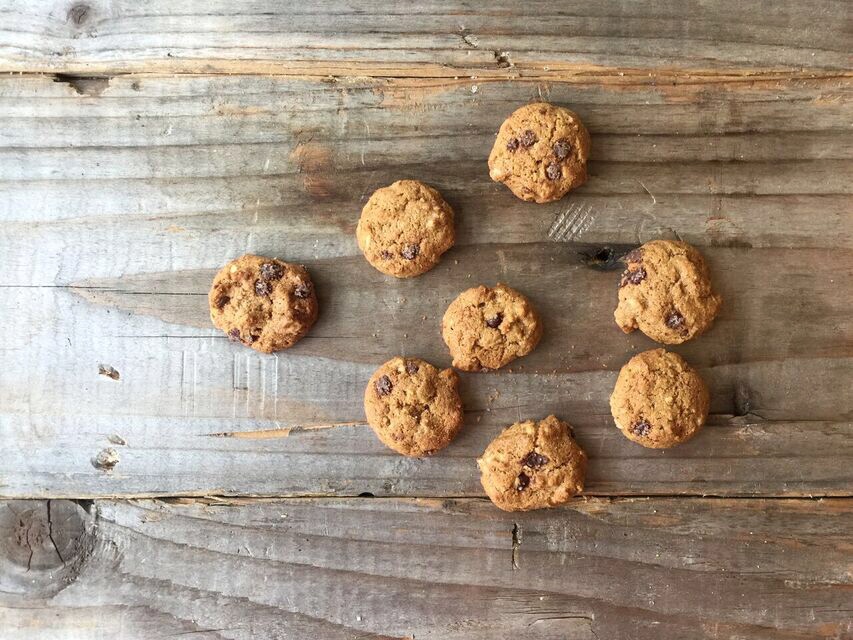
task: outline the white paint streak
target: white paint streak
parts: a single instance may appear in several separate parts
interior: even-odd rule
[[[595,219],[595,216],[591,205],[575,203],[556,217],[548,232],[548,236],[551,240],[561,242],[568,242],[574,240],[578,240],[591,226]]]
[[[650,197],[652,198],[653,202],[653,204],[657,204],[656,198],[655,197],[646,186],[643,182],[638,180],[639,183]]]

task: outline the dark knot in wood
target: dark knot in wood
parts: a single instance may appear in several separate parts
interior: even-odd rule
[[[0,504],[0,539],[6,542],[0,546],[0,572],[7,577],[13,592],[32,597],[51,597],[75,581],[94,547],[93,527],[88,526],[91,517],[75,502],[64,500],[43,501],[8,501]]]
[[[67,16],[69,21],[76,26],[80,27],[86,23],[90,19],[92,12],[91,8],[88,4],[80,2],[82,3],[76,3],[70,7]]]

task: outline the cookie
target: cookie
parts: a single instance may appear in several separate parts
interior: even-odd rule
[[[364,404],[367,421],[383,444],[403,455],[414,457],[428,456],[445,447],[455,438],[463,423],[463,411],[458,389],[458,375],[451,369],[440,370],[427,362],[417,358],[396,357],[381,365],[370,379],[364,394]]]
[[[682,343],[706,331],[712,324],[721,306],[722,298],[712,288],[709,271],[701,254],[693,247],[683,242],[664,240],[656,240],[647,243],[627,254],[623,259],[628,265],[621,277],[615,319],[621,330],[628,334],[638,328],[649,337],[664,344],[677,344]]]
[[[225,332],[232,341],[240,342],[258,351],[268,353],[291,347],[306,334],[317,319],[318,305],[312,281],[305,267],[269,258],[248,254],[228,263],[216,274],[209,295],[210,314],[213,325]]]
[[[412,180],[400,180],[373,193],[364,207],[356,231],[358,245],[370,264],[383,273],[401,278],[417,276],[431,269],[439,262],[441,255],[453,246],[455,238],[454,212],[437,190],[421,182]]]
[[[554,201],[563,197],[567,192],[584,184],[587,179],[587,162],[590,151],[590,137],[578,115],[567,109],[544,102],[539,102],[520,107],[502,124],[488,161],[490,176],[494,181],[504,183],[519,199],[541,203]]]
[[[635,355],[621,370],[610,400],[611,411],[617,426],[627,438],[649,448],[669,448],[692,438],[705,423],[709,409],[709,392],[703,380],[680,356],[662,349],[654,349]]]
[[[520,357],[530,353],[540,341],[543,331],[539,315],[525,296],[506,285],[499,284],[494,288],[480,286],[463,291],[448,307],[442,321],[442,336],[450,351],[453,361],[453,366],[466,371],[477,371],[497,369]]]
[[[477,462],[481,472],[481,483],[488,496],[496,506],[505,511],[524,511],[557,506],[566,503],[570,498],[583,490],[587,459],[586,454],[575,441],[571,426],[551,415],[539,422],[526,421],[513,424],[492,441]]]

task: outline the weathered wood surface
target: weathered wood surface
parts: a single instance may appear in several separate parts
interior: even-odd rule
[[[849,535],[853,522],[853,504],[850,500],[679,499],[582,499],[563,509],[514,515],[499,512],[483,500],[327,499],[237,503],[94,502],[86,511],[71,502],[17,502],[0,504],[0,534],[7,542],[0,557],[0,615],[6,640],[197,637],[213,639],[302,638],[488,639],[502,637],[540,640],[625,638],[640,639],[838,639],[851,637]]]
[[[439,0],[413,3],[373,1],[257,2],[152,0],[142,3],[131,0],[4,0],[0,5],[4,19],[0,39],[3,70],[90,73],[144,72],[239,73],[284,73],[390,75],[450,76],[465,73],[511,75],[640,75],[639,68],[689,70],[698,75],[724,71],[735,74],[789,71],[840,71],[849,70],[849,5],[842,1],[801,2],[781,0],[770,5],[759,1],[726,0],[715,2],[633,2],[629,0],[553,2],[549,0],[446,3]]]
[[[65,0],[0,0],[0,82],[0,439],[0,496],[20,498],[172,496],[167,501],[11,501],[0,505],[0,636],[13,640],[196,637],[464,639],[850,638],[853,388],[851,161],[850,5],[843,2],[531,2],[449,3]],[[615,258],[630,246],[665,235],[701,246],[727,303],[713,331],[677,349],[706,376],[713,393],[711,424],[697,439],[672,451],[649,451],[625,441],[609,421],[607,399],[619,366],[651,341],[614,329]],[[546,337],[535,353],[499,374],[462,376],[467,428],[453,445],[432,460],[408,460],[383,449],[363,423],[360,394],[375,365],[400,352],[449,365],[438,322],[448,301],[468,285],[506,281],[528,293],[545,316]],[[266,357],[228,343],[207,324],[205,292],[216,267],[247,250],[307,263],[318,285],[323,315],[313,332],[289,352]],[[551,411],[571,421],[590,456],[588,494],[562,510],[504,515],[482,499],[474,459],[503,425]],[[542,206],[524,204],[488,179],[485,159],[501,120],[518,105],[542,97],[579,111],[594,137],[589,183],[561,202]],[[372,190],[402,177],[420,178],[438,186],[457,211],[459,243],[434,272],[405,283],[380,276],[359,256],[353,237],[359,209]],[[554,221],[568,214],[563,243],[548,240]]]
[[[0,494],[10,497],[84,497],[133,495],[481,495],[473,460],[502,426],[523,417],[557,413],[575,424],[592,457],[589,490],[598,494],[850,495],[850,383],[852,241],[850,214],[849,83],[839,79],[715,84],[691,87],[502,82],[439,80],[360,80],[329,82],[287,78],[121,78],[74,86],[39,76],[0,81],[0,177],[4,287],[0,308],[17,328],[2,335]],[[727,303],[712,332],[677,349],[702,370],[713,390],[713,426],[691,444],[668,452],[649,452],[626,442],[609,422],[607,399],[619,366],[635,351],[654,345],[640,335],[623,336],[612,322],[617,275],[586,258],[608,245],[617,254],[636,243],[663,235],[681,237],[704,248]],[[463,287],[502,280],[528,293],[545,316],[546,337],[535,353],[501,374],[463,376],[468,425],[460,440],[434,460],[406,461],[383,449],[364,426],[360,395],[373,367],[396,353],[416,354],[446,366],[450,362],[438,330],[443,308]],[[247,250],[308,263],[318,282],[322,320],[296,349],[265,357],[230,343],[208,325],[205,294],[216,267]],[[516,106],[540,95],[574,107],[588,121],[595,143],[589,184],[562,202],[541,207],[522,203],[488,179],[484,160],[501,119]],[[409,282],[382,277],[358,255],[353,232],[361,204],[373,189],[407,175],[437,184],[459,212],[459,242],[435,271]],[[547,240],[553,220],[572,206],[590,208],[564,244]],[[97,461],[111,450],[119,462],[111,468]],[[117,370],[118,380],[99,374],[100,364]]]

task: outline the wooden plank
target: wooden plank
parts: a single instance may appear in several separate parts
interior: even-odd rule
[[[590,207],[592,215],[571,239],[587,243],[630,244],[673,232],[696,245],[851,248],[850,195],[850,83],[838,81],[763,83],[747,86],[613,88],[591,84],[480,83],[476,94],[462,81],[369,81],[330,84],[300,80],[248,78],[113,79],[100,96],[80,96],[70,86],[43,78],[8,78],[0,82],[0,117],[7,125],[0,134],[0,212],[7,284],[38,285],[68,284],[88,278],[187,268],[213,268],[244,250],[281,252],[298,261],[354,254],[353,230],[362,202],[374,189],[407,174],[436,184],[459,212],[459,244],[539,242],[554,222],[570,205]],[[539,206],[523,203],[488,179],[484,162],[500,122],[513,108],[541,95],[580,111],[592,131],[594,144],[590,183],[562,202]],[[95,256],[83,254],[94,243],[110,249]],[[33,256],[35,246],[65,247]]]
[[[846,500],[664,499],[578,500],[559,510],[508,515],[479,500],[295,500],[226,504],[141,502],[97,502],[87,510],[63,501],[39,502],[7,502],[0,511],[0,536],[13,542],[2,547],[0,615],[8,640],[113,637],[123,640],[191,635],[206,638],[294,637],[470,640],[503,637],[524,639],[677,638],[809,639],[848,637],[853,631],[849,614],[849,532],[853,524],[853,504]]]
[[[100,497],[105,496],[309,496],[314,495],[439,496],[483,496],[475,459],[504,426],[517,419],[516,409],[484,414],[467,414],[470,422],[451,447],[429,459],[405,459],[384,448],[362,422],[285,426],[287,421],[238,418],[233,419],[115,416],[34,416],[26,421],[5,415],[0,418],[0,429],[9,436],[0,456],[0,496]],[[552,402],[546,410],[572,417],[580,442],[591,457],[585,492],[590,495],[849,496],[853,474],[850,469],[852,425],[848,422],[808,421],[764,421],[716,418],[696,440],[668,452],[653,452],[628,443],[604,416],[591,417],[560,410],[571,402]],[[542,410],[521,415],[543,418]],[[116,464],[99,463],[110,457]]]
[[[473,460],[500,428],[522,417],[558,413],[575,424],[593,458],[589,489],[598,494],[849,495],[850,399],[837,393],[850,380],[851,332],[849,279],[853,266],[853,232],[849,212],[849,83],[838,80],[615,87],[598,84],[481,82],[472,94],[470,81],[418,80],[325,82],[290,78],[117,78],[84,88],[27,77],[0,80],[0,217],[1,313],[16,318],[15,331],[2,333],[0,379],[0,495],[11,497],[158,495],[481,495]],[[711,333],[676,349],[701,369],[713,389],[714,426],[687,448],[651,453],[625,442],[609,422],[607,400],[616,372],[632,353],[654,345],[640,335],[623,336],[611,322],[617,274],[588,259],[606,245],[615,253],[659,235],[676,235],[704,248],[727,303]],[[545,316],[546,336],[538,351],[501,374],[463,376],[468,429],[440,459],[416,462],[389,455],[362,424],[361,392],[375,365],[400,352],[450,364],[438,330],[441,312],[460,289],[503,279],[529,294]],[[321,291],[322,318],[309,337],[288,353],[266,357],[230,344],[208,325],[205,293],[216,267],[247,250],[307,262]],[[495,130],[507,112],[540,94],[576,108],[588,122],[596,143],[590,183],[563,202],[539,207],[523,203],[487,179],[484,161]],[[421,177],[439,186],[459,212],[459,243],[435,271],[413,281],[394,281],[373,271],[356,251],[353,230],[363,198],[402,174]],[[569,243],[548,242],[548,228],[571,205],[590,207],[592,214]],[[92,464],[105,449],[115,449],[119,462],[110,472]],[[116,368],[119,380],[99,375],[99,364]],[[225,431],[262,438],[204,437]],[[335,427],[295,433],[289,428]]]
[[[297,7],[287,3],[193,0],[176,4],[167,0],[98,2],[59,0],[5,0],[0,6],[5,21],[0,36],[2,71],[60,71],[76,73],[164,72],[289,73],[445,76],[464,75],[547,75],[551,73],[595,75],[639,74],[638,70],[686,70],[697,75],[720,72],[753,74],[757,71],[849,70],[849,36],[844,29],[850,6],[843,2],[824,0],[808,3],[782,0],[768,9],[764,3],[739,1],[670,3],[615,0],[594,3],[496,0],[485,5],[467,3],[452,7],[437,1],[420,2],[417,6],[381,2],[323,1]]]
[[[207,326],[204,292],[213,272],[170,272],[167,276],[117,279],[88,289],[6,288],[1,307],[27,327],[27,347],[10,343],[0,378],[4,409],[0,422],[8,445],[0,454],[3,496],[209,495],[375,494],[380,495],[481,495],[474,460],[501,428],[518,419],[555,412],[575,424],[592,458],[589,489],[593,493],[685,494],[849,495],[850,482],[850,398],[837,392],[850,375],[850,322],[845,313],[846,300],[830,282],[844,282],[836,263],[802,274],[802,264],[822,264],[822,255],[803,260],[804,252],[772,250],[768,259],[754,259],[765,250],[719,249],[709,252],[734,291],[723,290],[732,308],[702,340],[677,348],[697,365],[711,386],[716,424],[691,443],[670,452],[647,451],[626,441],[611,424],[607,402],[618,368],[634,351],[653,346],[648,339],[600,329],[610,323],[616,273],[598,271],[564,260],[549,261],[544,247],[530,255],[531,244],[500,249],[508,267],[543,312],[548,333],[539,349],[509,370],[494,374],[462,374],[467,427],[458,442],[433,460],[407,461],[384,449],[362,424],[362,390],[377,363],[400,351],[450,365],[438,328],[440,314],[455,291],[442,273],[388,287],[359,259],[312,263],[326,311],[314,334],[285,355],[266,356],[238,347]],[[466,286],[462,273],[491,268],[480,252],[459,263],[456,287]],[[114,448],[122,462],[108,472],[92,463],[100,452]],[[566,309],[564,282],[571,282],[571,296],[584,302],[582,309]],[[118,381],[99,374],[102,363],[118,371]],[[371,324],[352,327],[349,318],[371,318]],[[529,273],[536,262],[549,268]],[[129,447],[111,445],[112,435]],[[238,437],[204,437],[229,432]]]

